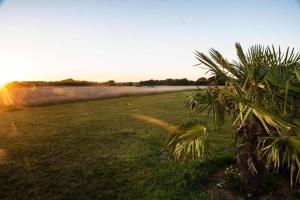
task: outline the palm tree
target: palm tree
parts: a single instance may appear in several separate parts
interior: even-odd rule
[[[283,52],[280,47],[276,49],[272,46],[264,47],[260,45],[253,46],[245,53],[239,43],[235,45],[238,60],[230,62],[223,57],[218,51],[211,49],[208,55],[196,51],[196,57],[199,62],[204,65],[213,76],[218,77],[214,83],[204,90],[200,90],[188,98],[186,106],[190,109],[196,110],[200,112],[206,112],[213,116],[215,123],[222,124],[227,116],[233,117],[233,126],[238,127],[235,132],[237,152],[236,153],[237,165],[244,181],[253,192],[259,193],[259,191],[266,169],[272,169],[277,171],[282,169],[290,171],[290,185],[295,182],[300,183],[300,130],[298,125],[297,116],[300,111],[300,54],[288,48]],[[192,129],[175,134],[168,143],[167,148],[172,151],[175,158],[186,158],[203,159],[207,150],[207,140],[209,136],[204,126],[200,125]],[[225,80],[225,86],[218,86],[217,81],[218,78]]]

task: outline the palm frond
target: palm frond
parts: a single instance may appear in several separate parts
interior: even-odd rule
[[[165,148],[165,149],[171,151],[175,159],[203,159],[208,150],[208,135],[206,131],[206,127],[205,127],[201,125],[197,125],[193,127],[186,130],[177,131],[176,134],[173,135]]]
[[[300,136],[286,136],[284,137],[267,137],[261,138],[258,148],[262,156],[262,157],[266,158],[267,164],[273,167],[277,171],[281,168],[287,168],[290,172],[290,185],[293,185],[293,182],[300,183]]]

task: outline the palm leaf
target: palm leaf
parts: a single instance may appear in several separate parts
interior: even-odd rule
[[[182,130],[178,131],[173,135],[165,148],[167,150],[171,151],[175,159],[203,159],[208,149],[208,136],[205,127],[201,125],[197,125],[193,127],[186,130]]]
[[[299,183],[300,181],[300,136],[287,136],[285,137],[265,137],[261,138],[258,148],[261,154],[266,160],[268,164],[278,171],[281,168],[286,167],[290,172],[290,183],[292,186],[294,182]]]

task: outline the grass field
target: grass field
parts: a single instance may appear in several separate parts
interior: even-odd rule
[[[219,132],[213,131],[213,127],[209,125],[209,133],[217,135],[211,141],[212,151],[210,158],[203,162],[195,161],[179,162],[171,159],[160,152],[168,138],[168,134],[159,127],[137,119],[133,117],[134,113],[153,117],[175,125],[179,125],[194,119],[199,119],[206,123],[211,120],[206,117],[191,113],[184,108],[184,100],[192,91],[132,97],[128,97],[37,107],[11,111],[1,111],[0,119],[0,199],[99,199],[103,200],[114,199],[150,199],[209,199],[209,191],[211,176],[218,170],[231,163],[233,152],[232,146],[233,140],[226,127]]]

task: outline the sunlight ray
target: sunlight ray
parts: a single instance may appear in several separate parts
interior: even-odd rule
[[[14,102],[12,98],[8,89],[4,86],[0,88],[0,95],[3,103],[5,107],[9,107],[14,105]]]
[[[133,114],[133,117],[142,121],[146,121],[147,122],[158,126],[162,128],[168,132],[173,134],[174,133],[175,133],[178,128],[179,127],[170,124],[162,120],[152,117],[148,115],[135,114],[134,116]]]
[[[6,157],[7,154],[5,150],[4,149],[0,149],[0,163],[4,161]]]

